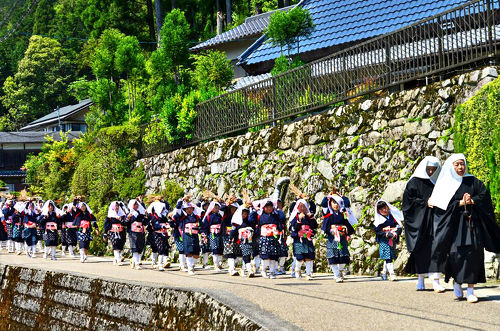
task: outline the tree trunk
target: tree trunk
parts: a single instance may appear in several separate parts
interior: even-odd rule
[[[176,5],[175,0],[171,0],[171,9],[177,8],[176,7]]]
[[[149,29],[150,41],[154,41],[156,40],[155,35],[155,31],[154,12],[153,7],[152,0],[146,0],[147,6],[147,17],[148,25]],[[151,47],[152,49],[154,48],[152,47]]]
[[[161,5],[161,0],[154,0],[155,2],[155,12],[156,24],[157,40],[158,44],[157,46],[159,49],[161,40],[161,36],[160,32],[162,27],[163,21],[163,15]]]
[[[284,0],[278,0],[278,8],[283,8],[284,6]]]
[[[283,0],[283,4],[285,8],[286,7],[290,6],[290,4],[289,0]]]
[[[226,9],[227,23],[228,25],[232,23],[232,15],[231,4],[231,0],[226,0]]]
[[[219,35],[222,33],[223,25],[223,13],[221,12],[220,1],[221,0],[216,0],[216,11],[217,33],[215,34]]]

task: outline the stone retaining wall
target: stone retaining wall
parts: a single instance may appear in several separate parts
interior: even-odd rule
[[[139,160],[138,165],[142,163],[146,172],[148,193],[159,192],[167,180],[179,182],[185,189],[197,195],[205,189],[216,191],[219,196],[246,188],[252,197],[270,195],[278,178],[289,177],[294,184],[319,202],[333,185],[337,185],[353,201],[353,211],[362,222],[356,229],[357,235],[350,245],[354,261],[354,270],[364,273],[376,273],[380,268],[379,262],[375,263],[378,252],[374,234],[371,228],[373,212],[371,207],[377,199],[381,197],[396,204],[400,202],[406,182],[419,161],[426,155],[434,155],[444,160],[453,150],[453,136],[451,130],[453,125],[455,107],[469,98],[485,84],[495,79],[498,75],[496,67],[488,67],[423,87],[392,94],[381,94],[376,98],[334,108],[324,113],[285,125],[267,128],[259,131],[207,143]],[[320,268],[325,262],[323,245],[319,242],[320,251],[315,266]],[[397,266],[400,270],[407,256],[403,247]],[[287,194],[286,205],[290,203],[294,196]]]
[[[257,330],[262,328],[253,321],[204,293],[185,290],[167,288],[159,286],[119,282],[64,273],[0,264],[0,282],[1,286],[0,307],[0,330],[24,330],[28,329],[77,330],[86,329],[107,330]]]

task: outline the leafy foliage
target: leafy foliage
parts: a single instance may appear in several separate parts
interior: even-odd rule
[[[455,112],[454,137],[454,143],[455,151],[466,154],[468,171],[482,181],[489,188],[493,201],[498,221],[500,217],[500,172],[498,166],[500,159],[500,79],[499,78],[485,86],[475,95],[469,100],[463,104],[457,107]]]
[[[203,89],[207,90],[211,89],[215,89],[220,91],[230,85],[234,75],[230,62],[226,57],[225,53],[218,51],[209,51],[198,55],[194,55],[195,63],[194,61],[195,68],[193,73],[193,77],[199,89]]]

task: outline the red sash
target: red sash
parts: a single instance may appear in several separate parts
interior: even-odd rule
[[[185,230],[184,232],[192,235],[193,234],[198,234],[199,232],[199,228],[197,223],[186,223],[185,226]]]
[[[131,225],[131,231],[134,232],[142,233],[144,232],[144,228],[142,223],[140,222],[133,222]]]
[[[90,228],[90,222],[86,220],[81,220],[80,223],[80,228],[81,228],[83,233],[85,233],[88,231],[86,230]]]
[[[250,243],[252,240],[253,234],[253,230],[249,227],[245,227],[247,228],[241,228],[238,230],[239,234],[239,239],[247,239]]]
[[[261,226],[261,235],[267,237],[275,236],[279,235],[279,232],[276,224],[265,224]]]
[[[301,225],[301,229],[299,231],[299,236],[302,240],[302,238],[307,238],[307,240],[312,241],[312,238],[313,232],[309,225]]]

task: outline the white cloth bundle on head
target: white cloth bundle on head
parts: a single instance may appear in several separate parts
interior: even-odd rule
[[[73,205],[69,203],[65,204],[64,203],[62,211],[63,213],[67,213],[70,212]]]
[[[166,205],[163,203],[159,201],[154,201],[148,206],[147,211],[150,215],[153,211],[154,208],[154,213],[159,217],[163,217],[167,215],[168,211],[166,209]]]
[[[25,211],[24,209],[25,214],[30,215],[35,214],[35,204],[33,202],[29,201],[30,202],[26,202],[25,207]],[[34,206],[33,207],[33,210],[30,209],[30,205]]]
[[[20,213],[22,213],[25,209],[25,203],[20,201],[17,201],[14,206],[14,209]]]
[[[207,216],[211,213],[216,205],[218,205],[220,208],[221,206],[220,202],[212,201],[209,206],[204,217],[204,221],[205,220]],[[223,212],[219,210],[219,214],[221,215],[221,218],[224,214]]]
[[[90,213],[88,214],[92,214],[92,210],[90,208],[85,202],[81,201],[76,205],[78,206],[75,206],[76,208],[81,209],[82,206],[85,206],[87,211]]]
[[[120,206],[120,202],[118,201],[114,201],[112,202],[111,202],[108,208],[107,218],[114,218],[119,219],[127,215],[126,214],[125,209]],[[115,207],[118,206],[118,211],[115,210]]]
[[[145,209],[139,201],[136,200],[138,199],[131,199],[128,204],[128,208],[131,214],[135,217],[137,217],[139,214],[144,215],[146,214],[146,210]],[[134,208],[134,206],[137,202],[138,207],[136,211]]]
[[[258,209],[257,213],[260,215],[262,214],[264,206],[269,202],[272,202],[274,210],[275,209],[277,208],[277,201],[276,199],[268,198],[264,198],[266,199],[257,200],[252,202],[252,205],[254,209]]]
[[[382,215],[378,213],[377,206],[378,202],[385,202],[389,208],[389,212],[394,218],[400,227],[402,227],[402,221],[404,218],[402,211],[392,205],[386,201],[384,200],[379,200],[375,203],[374,214],[375,215],[374,226],[376,227],[383,223],[387,221],[387,218]]]
[[[235,212],[232,218],[231,222],[235,224],[240,225],[243,223],[242,212],[245,210],[249,211],[249,208],[244,205],[242,205],[238,207],[238,208]]]
[[[57,208],[57,207],[53,201],[51,200],[47,200],[44,204],[42,208],[41,214],[44,216],[48,216],[49,209],[49,205],[52,205],[54,209],[52,210],[57,214],[55,215],[60,216],[63,214],[61,210]]]
[[[308,202],[304,199],[301,199],[297,200],[294,206],[294,208],[291,214],[290,215],[289,220],[290,222],[300,213],[299,208],[298,210],[300,204],[303,204],[306,208],[307,212],[305,213],[309,213],[309,206]]]
[[[464,155],[460,153],[451,155],[445,162],[442,168],[430,198],[429,199],[429,204],[444,210],[446,210],[451,199],[457,190],[460,186],[464,177],[473,176],[467,173],[467,168],[466,159]],[[466,168],[466,173],[462,176],[458,175],[455,170],[453,164],[456,160],[463,160],[465,164]]]
[[[441,169],[441,165],[440,161],[437,157],[431,156],[426,156],[419,164],[410,178],[416,177],[418,178],[431,180],[432,183],[435,183],[439,175]],[[426,169],[428,166],[437,167],[436,171],[435,171],[431,177],[427,173],[427,169]]]
[[[182,207],[182,211],[185,215],[186,214],[184,210],[185,209],[189,208],[193,208],[193,213],[198,216],[202,215],[203,209],[197,206],[192,202],[183,202]],[[223,212],[219,212],[222,214],[223,214]]]

